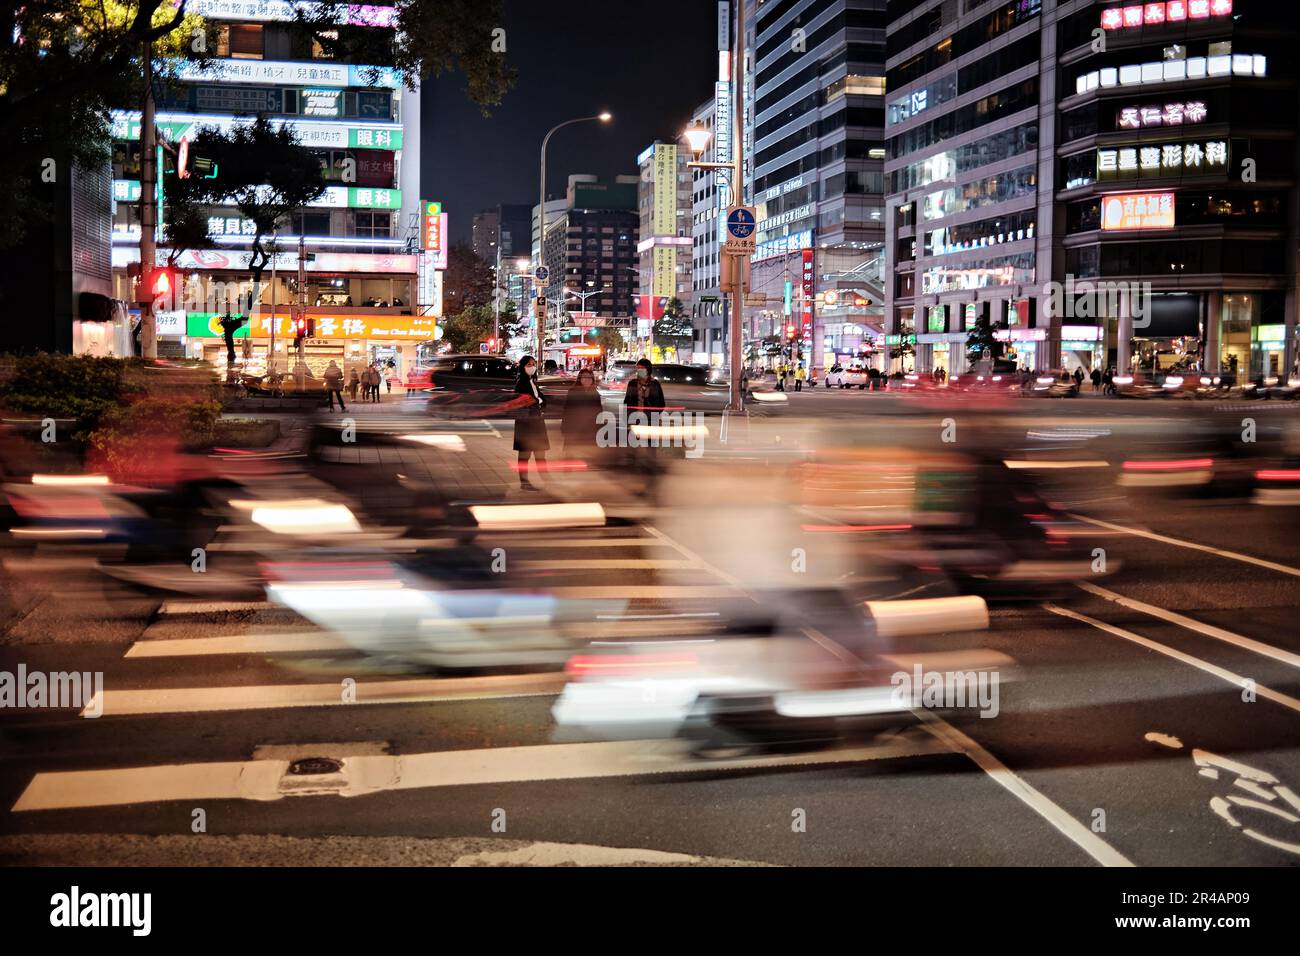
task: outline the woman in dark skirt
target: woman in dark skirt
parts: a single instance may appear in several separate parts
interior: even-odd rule
[[[530,454],[536,460],[539,471],[545,471],[546,451],[550,448],[543,412],[545,401],[536,380],[537,362],[530,356],[524,356],[519,363],[521,372],[515,383],[515,392],[533,400],[516,414],[513,448],[518,452],[518,458],[521,488],[525,490],[538,490],[528,480],[528,464]]]

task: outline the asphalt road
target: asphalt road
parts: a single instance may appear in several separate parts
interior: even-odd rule
[[[1093,525],[1115,573],[1048,599],[993,606],[989,631],[911,639],[894,649],[902,654],[965,649],[1006,655],[997,716],[921,712],[866,728],[833,748],[702,761],[665,742],[556,741],[551,711],[563,674],[495,672],[457,676],[401,672],[342,647],[288,611],[260,603],[178,601],[141,611],[129,640],[113,630],[50,634],[48,642],[0,645],[0,670],[103,671],[104,715],[95,720],[58,710],[0,712],[0,861],[41,862],[55,850],[18,838],[56,833],[62,859],[111,863],[114,844],[90,835],[129,834],[144,839],[146,861],[184,863],[172,840],[193,835],[200,818],[208,836],[364,838],[350,852],[363,855],[372,838],[502,838],[790,865],[1296,865],[1300,860],[1300,560],[1293,514],[1230,500],[1096,510]],[[575,597],[631,593],[622,618],[677,628],[734,601],[764,601],[662,528],[654,512],[615,526],[574,533],[562,542],[543,535],[510,537],[511,583],[566,589]],[[823,392],[790,397],[814,415],[861,414],[862,403],[897,401],[888,395]],[[283,763],[304,757],[341,759],[348,771],[329,785],[291,779]],[[341,687],[356,680],[357,703],[342,703]],[[1053,402],[1053,409],[1102,404]]]

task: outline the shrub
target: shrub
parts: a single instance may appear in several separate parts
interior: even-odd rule
[[[216,425],[221,413],[220,403],[213,401],[176,401],[169,399],[145,398],[128,405],[116,407],[103,415],[98,428],[89,436],[88,463],[93,470],[106,472],[118,480],[146,482],[165,476],[171,459],[183,449],[211,447],[216,434]]]
[[[40,353],[13,359],[4,382],[0,382],[0,404],[12,411],[62,419],[76,419],[73,440],[84,441],[105,413],[117,406],[122,396],[129,360],[102,357],[61,355]]]

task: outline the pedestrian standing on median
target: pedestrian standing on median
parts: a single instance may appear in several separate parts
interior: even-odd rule
[[[602,459],[604,450],[597,447],[597,438],[600,428],[598,417],[602,410],[602,399],[597,389],[593,370],[585,368],[578,373],[575,386],[566,393],[561,431],[564,439],[564,451],[567,456],[592,462]]]
[[[334,360],[330,360],[324,372],[324,384],[329,400],[330,410],[334,411],[334,400],[337,395],[340,411],[346,411],[342,393],[343,375]]]
[[[537,361],[530,356],[524,356],[520,362],[520,374],[516,380],[514,392],[531,400],[516,414],[513,448],[518,454],[518,466],[521,490],[539,490],[529,480],[529,462],[530,456],[536,461],[539,472],[546,471],[546,453],[549,448],[549,440],[544,417],[545,400],[537,383]]]
[[[1102,374],[1099,368],[1094,367],[1090,373],[1090,377],[1092,385],[1092,389],[1094,393],[1100,390],[1102,378]]]
[[[807,377],[807,373],[803,364],[799,364],[796,368],[794,375],[795,381],[795,392],[801,392],[803,384]]]
[[[371,390],[371,399],[372,403],[379,403],[381,400],[380,392],[381,376],[378,366],[372,365],[369,370],[369,382]]]
[[[634,376],[630,379],[625,393],[624,404],[629,422],[633,421],[632,416],[637,413],[643,415],[646,422],[652,426],[658,425],[666,402],[661,383],[653,376],[653,363],[648,359],[642,358],[637,363]],[[631,458],[633,470],[647,477],[647,491],[658,472],[658,448],[652,445],[643,446],[629,438]]]
[[[357,398],[358,389],[360,384],[359,372],[355,366],[351,368],[348,383],[348,387],[349,397],[355,402]]]

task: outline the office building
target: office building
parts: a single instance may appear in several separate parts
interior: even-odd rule
[[[662,315],[664,306],[674,298],[679,299],[689,317],[692,299],[691,276],[691,190],[690,173],[686,165],[690,158],[689,151],[675,143],[655,142],[645,149],[637,158],[640,174],[638,187],[639,241],[637,248],[640,296],[636,312],[637,318],[652,323]]]
[[[640,220],[637,211],[637,175],[618,176],[613,183],[601,182],[591,175],[572,175],[569,179],[564,206],[552,214],[549,201],[545,236],[540,260],[550,270],[550,282],[545,292],[554,321],[562,328],[609,326],[632,332],[633,300],[637,287],[637,250]]]
[[[885,0],[767,0],[753,7],[745,102],[746,132],[753,144],[746,150],[748,195],[758,217],[757,250],[752,259],[748,323],[751,342],[786,343],[797,359],[819,368],[860,354],[864,346],[873,348],[883,317],[884,180]]]
[[[439,298],[438,256],[445,255],[445,216],[424,214],[419,193],[420,99],[387,64],[340,62],[292,28],[293,4],[258,1],[192,0],[188,8],[219,25],[218,45],[210,65],[185,64],[176,83],[159,90],[156,123],[164,143],[163,176],[174,175],[181,147],[202,127],[229,129],[260,114],[290,129],[317,155],[328,185],[324,194],[277,231],[278,254],[267,268],[252,319],[238,331],[244,368],[255,372],[266,367],[274,333],[274,360],[280,369],[292,368],[291,307],[302,301],[316,331],[305,347],[305,364],[317,377],[331,359],[345,368],[390,360],[401,373],[414,364],[416,345],[434,337]],[[226,309],[240,310],[239,294],[251,288],[248,264],[254,225],[231,206],[207,209],[209,249],[184,250],[177,263],[185,278],[182,304],[157,316],[160,354],[205,358],[223,369],[226,357],[219,322]],[[133,299],[128,266],[139,259],[140,112],[114,110],[113,261],[118,298]],[[349,29],[387,31],[395,24],[393,7],[352,6],[342,12]],[[304,241],[304,283],[297,282],[299,238]],[[170,249],[158,251],[158,262],[166,261]]]
[[[1142,371],[1161,377],[1173,369],[1266,378],[1294,375],[1296,242],[1296,79],[1285,55],[1296,34],[1270,3],[1247,0],[1179,0],[1140,4],[1033,1],[952,4],[921,1],[891,5],[888,107],[889,247],[894,254],[887,300],[894,365],[965,370],[969,329],[987,319],[1008,357],[1024,368]]]

